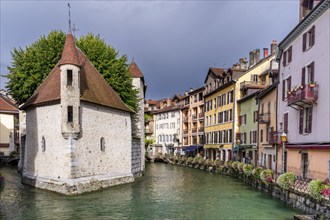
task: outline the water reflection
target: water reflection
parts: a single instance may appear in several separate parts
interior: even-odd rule
[[[70,197],[34,188],[20,184],[19,176],[15,169],[5,168],[1,170],[5,175],[6,183],[4,190],[0,196],[0,219],[126,219],[292,219],[292,215],[297,212],[265,194],[259,192],[237,180],[225,176],[212,174],[202,171],[183,167],[160,164],[147,164],[147,175],[133,183],[114,187],[98,192],[78,196]]]

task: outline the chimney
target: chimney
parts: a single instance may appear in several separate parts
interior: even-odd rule
[[[263,48],[263,56],[264,58],[268,56],[268,48]]]
[[[244,70],[248,69],[247,68],[247,58],[240,58],[239,61],[239,66],[240,64],[239,69]]]
[[[249,56],[249,64],[250,66],[254,65],[255,61],[254,60],[254,51],[250,51]]]
[[[255,51],[255,63],[258,63],[260,60],[260,51],[261,50],[257,49]]]
[[[271,44],[271,55],[275,54],[277,49],[277,41],[275,40],[273,40]]]
[[[185,96],[189,95],[188,94],[188,91],[185,91]]]

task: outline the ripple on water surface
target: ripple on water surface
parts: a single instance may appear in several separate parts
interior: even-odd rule
[[[114,187],[94,193],[70,197],[38,189],[20,184],[20,178],[15,169],[7,168],[1,169],[6,179],[5,187],[0,196],[0,219],[292,219],[293,215],[300,212],[291,209],[275,199],[271,199],[268,195],[259,192],[237,180],[226,176],[208,173],[200,170],[177,166],[156,163],[146,165],[146,175],[133,183]]]

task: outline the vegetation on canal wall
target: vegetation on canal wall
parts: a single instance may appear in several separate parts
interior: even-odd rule
[[[235,162],[229,161],[224,162],[218,159],[214,161],[200,157],[172,156],[167,159],[172,164],[186,166],[211,172],[230,176],[237,178],[261,191],[268,193],[272,196],[279,199],[292,207],[300,210],[307,214],[312,215],[314,219],[325,219],[330,220],[330,204],[329,200],[330,192],[330,185],[329,180],[321,181],[323,180],[308,180],[298,179],[293,173],[286,173],[278,176],[277,181],[274,177],[273,171],[268,169],[264,169],[261,167],[254,167],[250,164],[246,164],[242,162],[234,161]]]

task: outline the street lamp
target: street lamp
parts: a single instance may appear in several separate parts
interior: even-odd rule
[[[285,143],[287,140],[287,135],[284,130],[283,131],[280,136],[281,137],[282,147],[282,175],[284,172],[284,165],[285,157],[284,159],[285,153]]]

